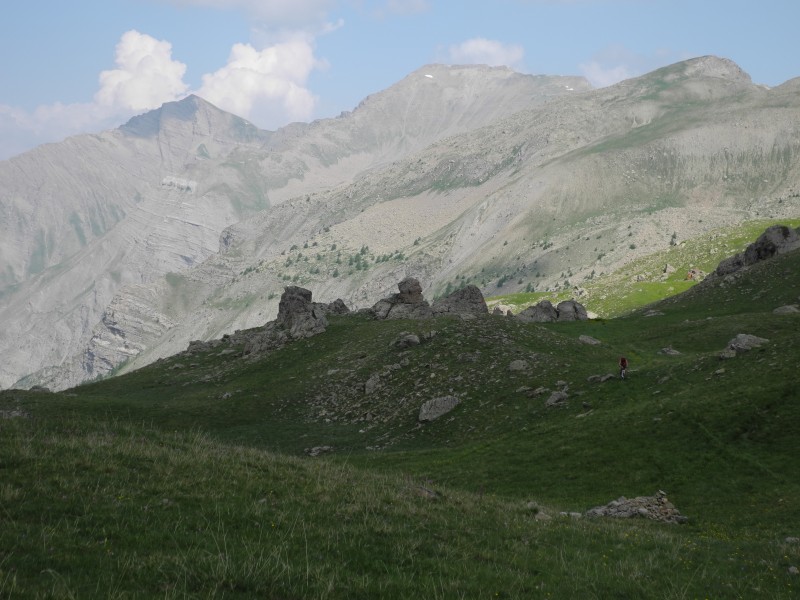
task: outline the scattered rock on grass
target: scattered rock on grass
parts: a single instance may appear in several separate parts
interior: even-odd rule
[[[424,403],[420,408],[418,419],[421,422],[427,422],[432,421],[453,410],[461,401],[455,396],[445,396],[443,397],[435,398]]]
[[[630,499],[623,496],[603,506],[594,507],[586,512],[586,517],[600,517],[631,518],[640,517],[662,522],[676,524],[688,522],[687,517],[683,516],[668,500],[665,492],[660,491],[651,497],[638,497]]]
[[[568,398],[567,393],[560,391],[555,391],[549,397],[545,404],[546,407],[550,407],[561,406],[565,405]]]

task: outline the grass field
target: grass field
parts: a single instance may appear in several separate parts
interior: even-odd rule
[[[377,322],[359,314],[334,318],[325,334],[294,343],[254,363],[217,350],[173,357],[132,373],[59,393],[6,391],[0,394],[0,598],[256,597],[267,598],[795,598],[800,579],[791,569],[800,565],[800,386],[795,372],[800,361],[800,314],[773,314],[773,308],[800,302],[800,252],[766,261],[724,286],[704,285],[658,303],[659,317],[637,308],[620,318],[575,323],[525,324],[504,317]],[[623,496],[651,495],[661,489],[688,519],[686,525],[569,516]],[[447,394],[462,400],[452,412],[426,425],[416,422],[420,403]],[[722,361],[718,354],[740,332],[768,339],[761,347]],[[631,360],[630,379],[590,383],[588,377],[614,372],[621,353]],[[401,352],[389,344],[402,330],[419,333],[424,343]],[[563,407],[545,407],[550,391],[567,387],[568,401]],[[329,445],[330,453],[310,458],[304,449]],[[512,360],[525,360],[528,370],[508,370]],[[581,334],[595,337],[600,345],[580,343]],[[668,346],[681,354],[660,354]]]

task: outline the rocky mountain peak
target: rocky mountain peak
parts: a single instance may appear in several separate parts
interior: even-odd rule
[[[132,118],[118,129],[125,134],[137,137],[155,137],[167,131],[178,132],[191,132],[199,136],[212,135],[235,141],[251,141],[265,136],[267,132],[262,131],[246,120],[224,111],[198,96],[193,94],[179,101],[167,102],[159,108]]]
[[[702,77],[707,77],[725,79],[733,82],[748,83],[752,83],[750,75],[743,70],[732,60],[711,55],[686,60],[683,64],[685,76],[693,78]]]

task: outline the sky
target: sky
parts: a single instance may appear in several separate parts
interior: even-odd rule
[[[4,0],[0,20],[0,161],[40,145],[80,133],[94,133],[119,126],[133,116],[193,93],[268,130],[293,122],[332,117],[356,107],[367,95],[383,90],[428,63],[504,65],[524,74],[581,75],[600,88],[687,58],[711,54],[733,60],[758,83],[773,87],[800,75],[800,0],[31,0]]]

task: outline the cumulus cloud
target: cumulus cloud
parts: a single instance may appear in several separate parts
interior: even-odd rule
[[[203,76],[203,82],[198,94],[223,109],[250,119],[262,127],[273,128],[283,125],[289,120],[304,120],[311,117],[316,101],[305,85],[312,70],[323,65],[314,58],[314,49],[311,40],[299,34],[292,39],[258,50],[249,44],[237,44],[233,47],[226,65],[214,73]]]
[[[116,48],[116,61],[117,69],[101,72],[99,77],[100,87],[95,96],[95,102],[99,105],[117,109],[137,111],[151,109],[159,106],[166,101],[173,100],[185,95],[188,87],[183,80],[187,65],[172,59],[170,42],[159,41],[148,35],[132,30],[124,33]]]
[[[588,81],[596,88],[600,88],[609,86],[634,76],[630,66],[624,65],[605,66],[594,60],[587,63],[583,63],[579,65],[581,72]]]
[[[594,87],[606,87],[627,79],[638,76],[669,64],[690,58],[690,54],[683,52],[677,52],[667,49],[659,49],[650,54],[643,54],[634,52],[620,44],[612,44],[595,53],[590,60],[579,65],[581,71]]]
[[[78,133],[107,129],[118,125],[135,114],[157,107],[166,102],[178,99],[187,93],[188,87],[182,80],[187,66],[171,58],[171,44],[132,30],[124,33],[116,47],[115,62],[117,69],[102,72],[99,76],[99,87],[92,102],[83,103],[42,105],[31,111],[0,104],[0,159],[11,157],[39,144],[58,140]]]
[[[457,45],[450,46],[449,51],[450,62],[460,64],[486,64],[492,66],[507,66],[521,71],[524,52],[523,46],[514,44],[504,44],[500,42],[483,38],[474,38]]]

